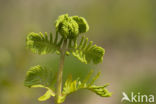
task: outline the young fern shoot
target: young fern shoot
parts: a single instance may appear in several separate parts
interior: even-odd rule
[[[55,79],[54,77],[54,73],[49,69],[40,65],[35,66],[30,68],[26,74],[26,78],[24,82],[24,85],[31,88],[36,87],[34,88],[38,87],[47,89],[47,91],[44,95],[37,99],[40,101],[44,101],[50,98],[50,97],[54,97],[55,99],[55,104],[60,104],[64,102],[67,96],[68,95],[80,89],[87,89],[93,92],[102,97],[111,97],[111,93],[105,88],[109,85],[107,84],[100,86],[94,85],[95,80],[99,77],[100,73],[98,73],[90,82],[89,80],[93,72],[91,71],[86,77],[83,81],[78,80],[74,80],[70,77],[66,80],[63,89],[62,86],[62,79],[64,63],[65,56],[72,55],[82,62],[83,63],[88,64],[92,61],[95,65],[103,61],[103,58],[105,51],[102,47],[96,45],[91,41],[88,42],[88,38],[82,36],[80,42],[76,42],[80,34],[87,32],[89,28],[87,21],[82,17],[74,16],[68,16],[68,14],[64,14],[64,15],[59,16],[55,23],[56,31],[55,37],[54,38],[51,32],[49,36],[48,35],[45,31],[44,35],[43,33],[36,33],[32,32],[28,34],[26,40],[26,44],[27,48],[31,50],[33,53],[42,55],[47,54],[57,53],[60,57],[59,68],[57,74],[57,81],[54,85],[53,83]]]

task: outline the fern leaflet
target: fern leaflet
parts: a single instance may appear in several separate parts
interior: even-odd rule
[[[73,46],[71,41],[69,41],[69,46],[68,44],[69,50],[73,55],[74,56],[82,62],[87,64],[91,62],[91,61],[95,64],[97,64],[103,61],[103,58],[105,51],[103,48],[96,45],[95,44],[94,46],[92,41],[88,42],[88,38],[85,38],[84,35],[81,39],[80,43],[78,44],[76,40],[73,40],[74,45]]]
[[[26,40],[26,47],[32,51],[34,53],[41,54],[45,54],[52,53],[56,51],[60,51],[60,48],[62,44],[63,40],[63,38],[59,40],[58,39],[58,33],[57,33],[55,38],[53,41],[53,37],[51,32],[50,35],[50,39],[48,39],[48,36],[46,32],[45,32],[44,36],[41,32],[39,34],[37,33],[32,32],[28,34]]]

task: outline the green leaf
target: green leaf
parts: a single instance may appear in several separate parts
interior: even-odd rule
[[[24,84],[26,87],[33,88],[43,88],[47,89],[47,92],[37,100],[42,101],[44,101],[48,99],[52,96],[55,96],[55,94],[52,88],[52,83],[54,80],[54,76],[52,76],[52,70],[50,70],[46,68],[39,65],[33,67],[28,70]]]
[[[113,94],[109,92],[105,87],[109,85],[107,84],[103,86],[98,86],[94,85],[90,86],[87,88],[88,90],[92,91],[98,95],[102,97],[109,97]]]
[[[32,85],[31,88],[44,88],[48,90],[46,91],[49,91],[51,95],[51,96],[55,96],[55,92],[53,91],[51,87],[46,87],[42,85]]]
[[[57,31],[60,33],[63,38],[67,39],[67,38],[71,39],[77,37],[79,34],[79,27],[76,21],[74,21],[70,16],[69,18],[68,14],[66,14],[59,16],[58,19],[57,19],[55,24],[56,30]]]
[[[88,82],[89,78],[93,72],[91,71],[84,80],[85,81],[80,82],[82,81],[78,80],[78,79],[73,81],[72,78],[73,77],[69,77],[66,81],[63,88],[62,96],[59,97],[58,103],[63,103],[65,100],[67,96],[68,95],[80,89],[87,89],[93,92],[102,97],[110,97],[111,95],[111,94],[105,87],[109,86],[108,85],[108,84],[101,86],[99,86],[93,85],[95,80],[99,77],[100,73],[99,73],[94,77],[93,78],[90,83],[89,80]]]
[[[66,39],[74,39],[78,37],[80,33],[84,33],[88,31],[89,30],[89,26],[86,20],[85,19],[85,18],[77,16],[68,16],[68,14],[64,14],[60,16],[59,16],[57,20],[56,21],[55,25],[57,33],[58,31],[62,37]]]
[[[86,20],[84,19],[86,18],[76,16],[72,16],[72,19],[76,21],[79,26],[79,33],[84,33],[88,31],[89,30],[89,26]]]
[[[62,41],[61,39],[59,43],[57,43],[58,39],[56,34],[55,42],[53,42],[52,32],[50,35],[50,39],[48,39],[48,36],[46,32],[44,35],[41,33],[36,33],[32,32],[28,34],[26,40],[26,47],[32,51],[33,53],[42,54],[40,55],[45,54],[52,53],[56,51],[59,51],[59,49],[62,43]]]
[[[50,84],[52,80],[52,76],[50,75],[52,75],[52,71],[47,69],[48,68],[43,67],[39,65],[38,65],[36,66],[35,66],[29,69],[26,76],[25,83],[24,81],[25,86],[30,87],[34,85],[39,85],[50,86]]]
[[[64,95],[68,95],[68,94],[77,90],[77,80],[72,81],[72,78],[70,76],[66,81],[63,89],[63,93]]]
[[[47,92],[42,96],[37,99],[40,101],[44,101],[48,100],[51,96],[55,96],[53,95],[52,94],[51,90],[47,90]]]
[[[93,43],[92,41],[88,42],[88,38],[82,37],[80,42],[78,46],[77,43],[77,41],[74,41],[74,45],[73,46],[69,45],[70,51],[72,52],[73,56],[74,56],[82,62],[87,64],[91,62],[94,62],[92,63],[97,64],[103,61],[103,58],[105,51],[103,48],[96,45],[92,45]]]

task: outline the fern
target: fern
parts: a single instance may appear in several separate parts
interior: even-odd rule
[[[59,16],[55,23],[56,31],[55,38],[52,37],[54,37],[51,32],[49,35],[45,32],[45,34],[41,33],[36,33],[32,32],[27,35],[26,42],[26,47],[32,51],[33,53],[42,55],[47,54],[51,54],[55,52],[59,55],[60,55],[60,61],[58,73],[57,77],[55,72],[54,74],[51,69],[46,69],[48,68],[39,65],[32,67],[28,70],[24,84],[26,87],[33,88],[43,88],[47,89],[47,90],[44,95],[38,98],[39,101],[44,101],[48,99],[52,96],[55,98],[55,104],[59,104],[63,103],[68,95],[80,89],[86,89],[91,91],[102,97],[107,97],[111,96],[111,93],[105,88],[109,85],[107,84],[102,86],[98,86],[94,85],[94,83],[97,79],[99,77],[100,73],[99,73],[89,81],[93,72],[92,70],[83,81],[78,80],[74,80],[70,77],[67,79],[62,89],[62,78],[64,63],[65,56],[67,56],[71,54],[83,63],[87,64],[93,62],[94,64],[98,64],[103,61],[103,57],[105,53],[105,51],[102,47],[98,46],[91,41],[88,41],[88,38],[82,36],[80,42],[78,42],[78,38],[80,34],[87,32],[89,30],[89,26],[87,22],[83,17],[75,16],[68,16],[68,14],[63,15]],[[57,78],[57,82],[55,82],[56,80]]]
[[[84,35],[81,39],[80,43],[79,44],[80,45],[76,45],[78,44],[75,40],[74,43],[74,45],[71,49],[71,45],[69,45],[70,50],[69,50],[73,55],[74,56],[82,62],[88,64],[86,63],[90,63],[91,61],[95,64],[97,64],[101,62],[102,62],[105,51],[103,48],[96,45],[95,44],[94,46],[92,41],[88,42],[88,38],[85,38]]]
[[[36,33],[32,32],[30,33],[29,33],[26,39],[26,45],[28,49],[29,49],[34,53],[41,54],[45,54],[52,53],[58,51],[60,51],[60,46],[62,45],[63,39],[63,38],[59,40],[58,39],[58,33],[56,36],[54,41],[53,38],[52,33],[50,33],[50,37],[49,38],[47,34],[46,31],[44,35],[40,32],[41,33]]]
[[[89,73],[88,75],[85,80],[84,79],[81,83],[81,81],[77,79],[77,80],[72,81],[72,77],[69,77],[66,81],[63,89],[62,96],[60,96],[59,104],[60,103],[64,102],[65,99],[68,95],[81,89],[87,89],[95,93],[100,96],[105,97],[110,97],[111,95],[111,93],[104,87],[106,87],[110,84],[107,84],[102,86],[98,86],[94,85],[95,80],[98,78],[100,73],[99,73],[90,81],[92,82],[88,82],[88,78],[89,80],[90,78],[89,79],[90,75]]]
[[[59,16],[59,18],[57,20],[55,24],[56,28],[56,32],[57,30],[64,38],[73,39],[77,37],[77,35],[78,37],[80,33],[84,33],[88,31],[89,30],[89,26],[87,22],[83,17],[73,16],[69,17],[68,14],[63,15]]]
[[[72,19],[76,21],[79,26],[79,33],[84,33],[88,31],[89,30],[89,26],[86,20],[84,19],[86,18],[76,16],[72,16]]]
[[[53,90],[51,86],[52,86],[52,82],[54,81],[54,77],[51,76],[53,76],[52,74],[52,70],[50,70],[46,68],[39,65],[38,65],[36,66],[35,66],[31,68],[28,70],[24,84],[27,88],[28,87],[37,88],[35,87],[43,88],[47,89],[47,92],[44,94],[46,95],[44,95],[37,100],[42,101],[49,99],[51,96],[55,96],[54,90]]]

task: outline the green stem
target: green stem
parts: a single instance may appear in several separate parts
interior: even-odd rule
[[[61,104],[57,102],[59,98],[60,95],[61,97],[62,89],[62,78],[63,72],[64,62],[66,51],[67,40],[64,40],[63,46],[62,47],[60,51],[61,51],[60,54],[60,60],[58,73],[57,80],[56,91],[55,104]]]

